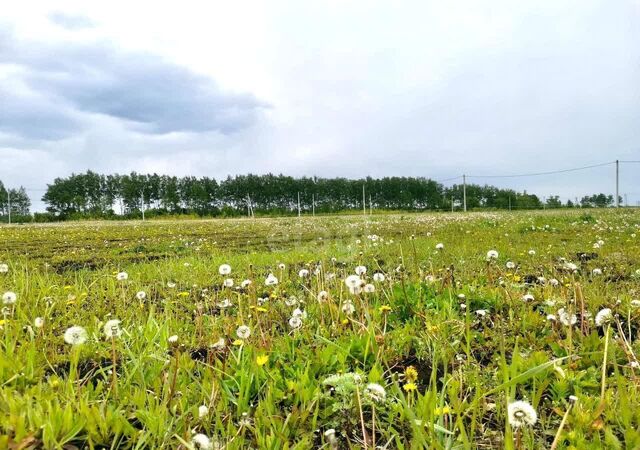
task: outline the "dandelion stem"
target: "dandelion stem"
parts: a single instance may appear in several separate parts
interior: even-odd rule
[[[608,348],[610,329],[610,324],[607,324],[605,335],[605,342],[603,360],[602,368],[601,391],[601,402],[605,401],[604,400],[606,387],[606,368],[607,364]]]
[[[565,425],[573,405],[571,403],[563,416],[563,417],[556,434],[554,439],[550,448],[550,450],[555,450],[559,444],[560,440],[561,433]]]

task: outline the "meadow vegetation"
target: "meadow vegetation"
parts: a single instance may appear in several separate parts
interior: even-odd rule
[[[497,213],[439,214],[126,222],[94,222],[0,227],[0,293],[3,305],[0,321],[0,448],[265,449],[631,448],[640,448],[639,360],[640,283],[640,211],[627,209]]]

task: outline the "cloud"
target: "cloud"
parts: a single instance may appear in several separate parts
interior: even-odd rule
[[[94,26],[94,22],[87,17],[86,16],[69,14],[58,11],[50,13],[48,17],[51,22],[59,26],[69,30],[77,30],[86,28],[90,28]]]
[[[25,42],[13,39],[5,42],[0,54],[0,65],[19,67],[9,78],[12,83],[23,85],[25,93],[1,93],[10,107],[3,110],[0,117],[4,119],[3,130],[37,138],[59,138],[76,132],[81,122],[70,116],[99,114],[123,121],[136,131],[152,134],[162,134],[176,132],[217,132],[223,134],[231,134],[252,126],[258,118],[260,110],[268,106],[251,95],[226,92],[212,79],[150,53],[127,51],[103,42],[49,44]]]

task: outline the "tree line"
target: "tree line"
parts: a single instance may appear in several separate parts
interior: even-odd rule
[[[143,210],[149,216],[157,215],[192,214],[203,216],[236,216],[249,214],[278,215],[297,214],[299,206],[302,213],[331,213],[366,209],[416,211],[461,209],[463,204],[463,184],[455,184],[448,187],[430,179],[418,177],[387,177],[376,179],[369,177],[361,179],[307,177],[296,178],[283,175],[240,175],[219,180],[207,177],[183,177],[137,173],[104,175],[89,171],[56,179],[49,185],[42,199],[47,204],[47,214],[36,213],[33,218],[38,221],[89,218],[139,218]],[[562,203],[558,196],[551,196],[543,202],[537,195],[486,185],[466,184],[467,209],[527,209],[573,207],[573,202]],[[11,190],[11,210],[15,217],[29,215],[30,200],[23,188]],[[611,206],[614,196],[598,194],[582,198],[579,206],[600,207]],[[7,191],[0,181],[0,211],[4,217],[8,214]]]
[[[31,202],[24,187],[7,189],[0,179],[0,217],[7,220],[10,214],[15,221],[25,221],[30,219],[30,210]]]

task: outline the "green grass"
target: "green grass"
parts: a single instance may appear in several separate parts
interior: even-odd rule
[[[631,301],[640,298],[640,223],[639,211],[591,211],[387,215],[186,221],[96,222],[0,227],[0,262],[9,265],[8,273],[0,273],[0,293],[15,291],[18,301],[4,307],[0,335],[0,448],[200,448],[191,440],[197,432],[208,436],[213,448],[244,449],[375,448],[402,449],[441,448],[549,448],[557,435],[557,448],[640,448],[639,369],[632,364],[638,351],[640,309]],[[514,429],[508,420],[507,405],[514,400],[527,400],[538,414],[535,424]],[[362,279],[375,287],[375,292],[351,294],[344,281],[361,264],[368,269]],[[64,342],[64,331],[75,324],[88,330],[88,341],[75,347]],[[546,319],[561,308],[579,317],[573,327]],[[121,319],[122,336],[107,339],[102,328],[109,319]],[[612,308],[614,320],[599,328],[592,320],[602,308]],[[288,321],[297,307],[307,313],[300,328],[293,330]],[[385,399],[373,398],[367,384],[376,382],[386,390]],[[240,324],[250,327],[250,337],[240,340],[235,332]],[[232,274],[223,277],[217,270],[221,264],[231,264]],[[266,287],[264,281],[272,272],[280,283]],[[499,259],[487,262],[487,251],[495,249]],[[115,279],[120,271],[129,273],[126,282]],[[373,281],[376,271],[385,274],[385,281]],[[577,265],[575,274],[566,269],[566,261]],[[45,319],[42,328],[35,327],[36,316]],[[307,278],[299,278],[301,268],[311,271]],[[225,278],[233,278],[234,287],[223,286]],[[209,411],[200,418],[199,406],[206,405]],[[327,291],[328,298],[318,301],[318,292]],[[324,434],[334,428],[335,440]],[[227,298],[231,307],[218,306]],[[223,337],[225,346],[213,346]],[[245,279],[253,284],[238,288]],[[347,315],[349,301],[355,312]]]

